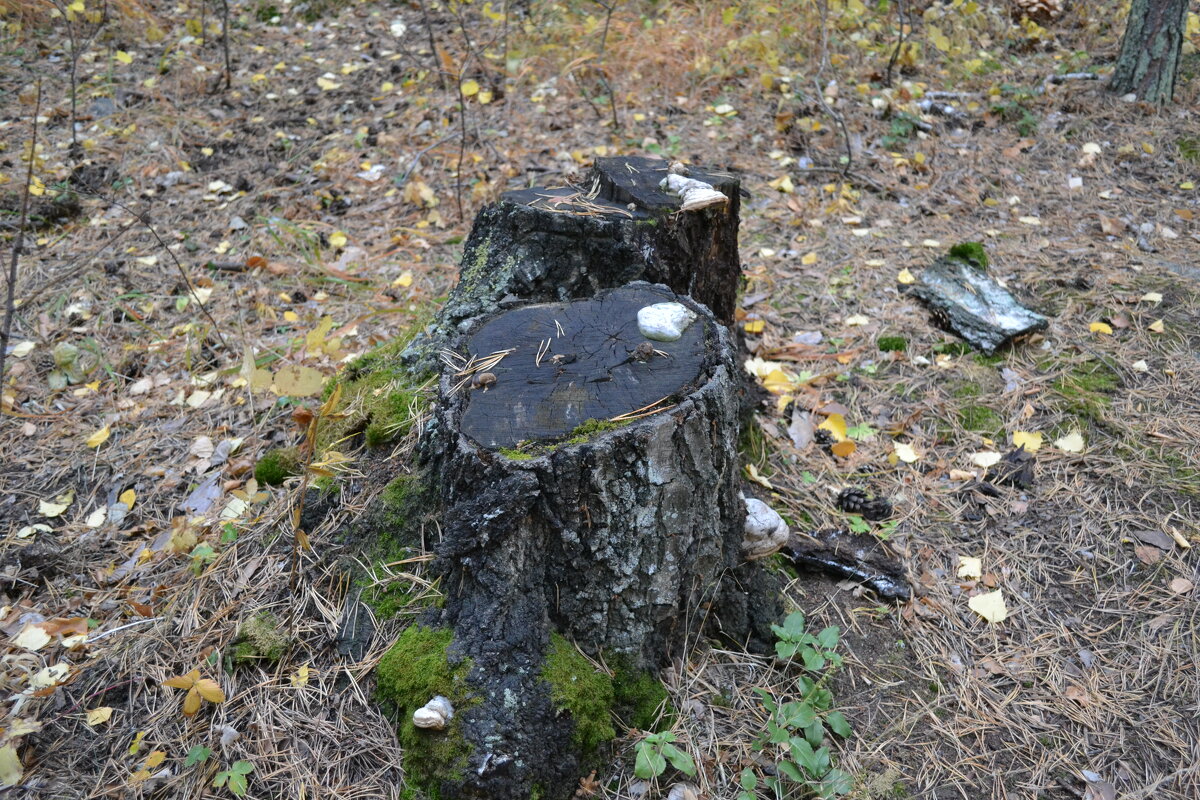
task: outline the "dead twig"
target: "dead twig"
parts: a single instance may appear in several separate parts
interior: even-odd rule
[[[42,85],[40,79],[37,84],[35,105],[25,181],[23,189],[21,207],[17,231],[14,235],[14,242],[10,262],[7,282],[3,331],[0,337],[0,392],[4,384],[5,363],[11,337],[12,324],[15,311],[15,289],[19,259],[23,246],[24,234],[28,216],[29,192],[32,181],[37,142],[38,122],[42,97]]]

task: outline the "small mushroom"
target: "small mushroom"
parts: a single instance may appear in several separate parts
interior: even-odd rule
[[[775,553],[785,545],[791,532],[782,517],[765,503],[755,498],[744,498],[747,513],[742,544],[743,555],[748,560],[760,559]]]
[[[689,169],[684,163],[677,161],[671,163],[668,169],[669,174],[674,175],[685,176],[689,175]]]
[[[472,388],[481,388],[485,391],[490,387],[496,384],[497,378],[495,374],[490,372],[482,372],[476,374],[472,379]]]
[[[453,716],[453,708],[449,700],[443,696],[438,695],[413,713],[413,724],[419,728],[440,730],[445,728],[447,723]]]

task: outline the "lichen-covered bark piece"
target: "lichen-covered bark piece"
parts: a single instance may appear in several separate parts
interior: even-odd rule
[[[459,281],[436,320],[407,352],[407,359],[429,369],[436,364],[436,351],[462,332],[471,319],[528,302],[556,302],[589,297],[602,290],[641,280],[665,285],[710,308],[722,323],[732,324],[741,269],[737,241],[740,203],[739,180],[731,174],[694,170],[694,176],[710,182],[729,197],[727,205],[680,214],[680,200],[657,187],[667,172],[668,162],[644,157],[601,158],[579,187],[525,189],[506,193],[499,202],[486,206],[477,215],[462,258]]]
[[[727,578],[738,566],[745,508],[739,495],[737,369],[728,331],[699,306],[692,306],[703,318],[704,349],[695,377],[670,410],[519,460],[484,446],[461,430],[463,415],[476,399],[448,391],[455,377],[444,375],[435,436],[445,515],[437,565],[447,597],[440,623],[455,630],[455,645],[474,665],[467,679],[480,702],[464,714],[463,730],[474,749],[461,781],[451,789],[457,796],[523,800],[535,784],[546,788],[545,798],[569,798],[582,772],[584,753],[571,743],[580,730],[570,711],[556,703],[542,674],[552,631],[591,654],[621,655],[633,669],[659,666],[695,640],[709,603],[719,600]],[[736,592],[731,604],[742,607],[730,617],[747,620],[745,597]],[[593,720],[583,738],[593,742],[597,728]],[[646,287],[616,290],[642,296]],[[746,631],[726,630],[739,639]],[[652,291],[670,297],[664,286]]]
[[[1045,317],[1020,305],[1013,296],[983,270],[961,258],[943,257],[920,273],[917,281],[908,290],[930,308],[939,324],[960,336],[977,349],[989,355],[1016,337],[1046,328],[1049,322]]]

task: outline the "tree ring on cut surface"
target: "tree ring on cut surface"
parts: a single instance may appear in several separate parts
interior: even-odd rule
[[[587,421],[620,421],[668,407],[703,385],[710,358],[713,321],[700,307],[695,307],[697,318],[676,341],[659,343],[659,352],[668,357],[645,358],[638,348],[646,341],[638,326],[638,310],[653,304],[686,301],[663,286],[635,283],[582,300],[532,305],[505,311],[484,320],[465,340],[461,349],[480,357],[509,348],[513,350],[491,369],[496,379],[487,392],[471,392],[464,400],[464,407],[459,430],[480,445],[493,449],[513,448],[525,442],[550,444],[566,438]]]

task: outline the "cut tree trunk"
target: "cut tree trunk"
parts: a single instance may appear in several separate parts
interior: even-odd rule
[[[1158,105],[1165,105],[1171,102],[1178,72],[1181,50],[1185,31],[1189,0],[1133,0],[1122,42],[1121,50],[1110,85],[1112,90],[1123,95],[1133,93],[1143,102]]]
[[[477,703],[462,713],[461,730],[473,749],[461,782],[445,781],[442,796],[528,798],[534,785],[546,788],[546,797],[569,797],[580,777],[584,754],[571,744],[581,720],[554,703],[554,688],[543,676],[552,633],[561,634],[591,657],[623,661],[630,669],[652,669],[687,652],[712,606],[741,605],[727,617],[746,625],[745,594],[728,590],[739,567],[745,507],[739,495],[737,365],[729,333],[703,308],[661,286],[639,283],[573,302],[535,305],[498,313],[465,339],[464,354],[508,353],[488,371],[496,381],[471,381],[452,368],[443,376],[438,410],[439,470],[445,515],[438,561],[447,600],[439,624],[453,628],[456,656],[472,660],[468,683]],[[640,349],[637,309],[661,302],[683,302],[698,315],[680,340]],[[728,630],[724,632],[740,641],[747,630]]]
[[[436,368],[436,351],[458,336],[469,320],[513,305],[587,298],[601,290],[640,280],[662,284],[710,308],[721,323],[732,324],[741,271],[737,241],[740,181],[731,174],[693,169],[689,176],[712,184],[729,202],[705,210],[679,213],[680,199],[658,188],[668,170],[668,162],[644,158],[599,158],[581,187],[537,188],[508,192],[478,213],[464,250],[459,281],[433,325],[409,350],[409,361],[425,369]]]
[[[441,504],[441,536],[433,566],[445,603],[422,623],[441,631],[402,641],[432,641],[452,633],[444,660],[442,683],[422,683],[405,652],[385,657],[379,672],[405,720],[430,699],[427,687],[404,695],[404,686],[447,686],[460,706],[445,729],[405,730],[421,758],[404,761],[410,781],[445,798],[566,800],[576,789],[598,741],[614,737],[610,712],[615,705],[612,672],[643,675],[687,654],[701,635],[720,635],[740,643],[765,638],[779,611],[778,583],[742,553],[747,506],[739,491],[738,442],[744,375],[730,329],[740,274],[737,249],[738,181],[731,176],[695,171],[689,176],[711,183],[728,198],[712,207],[682,213],[679,198],[659,190],[667,163],[634,158],[600,159],[585,189],[533,189],[514,192],[479,214],[466,247],[460,284],[422,342],[408,351],[417,363],[441,368],[440,393],[425,445],[425,483]],[[694,316],[676,340],[649,342],[639,325],[638,310],[661,303],[679,303]],[[563,652],[576,659],[564,684]],[[598,680],[587,699],[578,688]],[[436,767],[416,775],[417,762]]]

